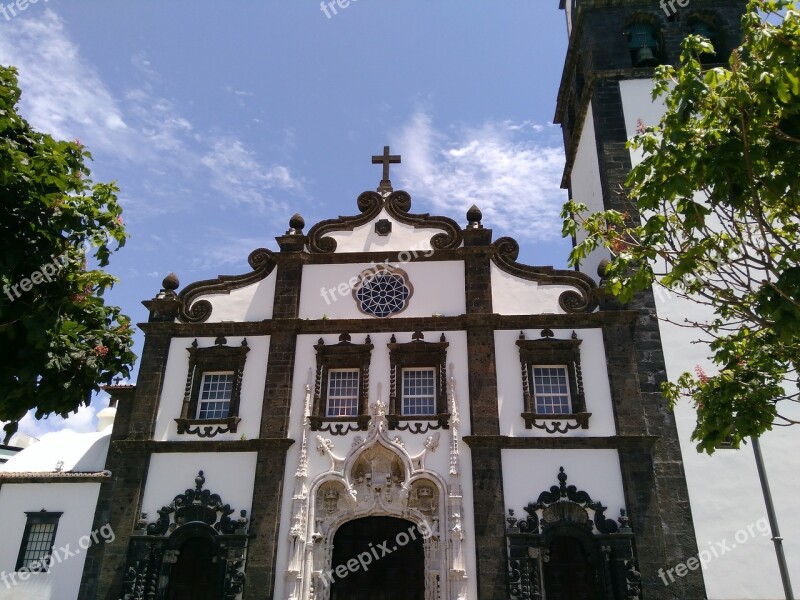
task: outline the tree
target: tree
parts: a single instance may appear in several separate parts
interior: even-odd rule
[[[698,450],[710,453],[727,437],[738,447],[741,440],[778,426],[797,423],[782,409],[799,401],[798,361],[800,356],[800,147],[800,17],[792,0],[751,0],[742,21],[743,43],[732,53],[727,67],[704,68],[700,59],[715,51],[709,40],[691,35],[684,41],[678,67],[663,66],[656,68],[653,98],[664,97],[667,110],[657,126],[645,127],[641,122],[628,148],[643,152],[644,158],[631,172],[623,192],[628,211],[607,210],[586,216],[587,206],[571,200],[564,207],[564,235],[576,235],[581,228],[587,237],[574,247],[569,260],[575,265],[597,248],[606,247],[612,255],[604,275],[607,290],[623,303],[653,284],[714,311],[709,321],[686,320],[682,325],[697,328],[710,347],[717,374],[707,375],[699,368],[662,387],[672,407],[682,395],[694,400],[698,420],[692,439],[698,442]]]
[[[89,404],[92,393],[118,375],[127,376],[134,360],[130,322],[118,307],[105,305],[103,294],[116,280],[101,268],[107,266],[111,252],[124,245],[126,235],[116,194],[118,188],[112,183],[93,183],[86,163],[92,157],[79,142],[57,141],[47,134],[34,131],[16,110],[20,97],[15,68],[0,66],[0,277],[0,347],[4,348],[0,368],[0,421],[8,421],[4,427],[7,438],[17,430],[18,421],[32,408],[39,419],[55,413],[65,417],[84,403]]]

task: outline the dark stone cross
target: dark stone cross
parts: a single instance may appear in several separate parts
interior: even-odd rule
[[[391,192],[393,190],[389,176],[390,164],[397,164],[401,163],[401,155],[390,155],[390,146],[384,146],[384,150],[382,155],[372,156],[372,164],[383,164],[383,175],[382,180],[378,188],[379,193],[386,191]]]

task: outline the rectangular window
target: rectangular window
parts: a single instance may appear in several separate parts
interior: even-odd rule
[[[200,393],[197,419],[218,419],[225,418],[229,416],[234,380],[234,372],[203,373]]]
[[[329,375],[327,392],[327,407],[326,416],[330,417],[349,416],[358,416],[359,392],[359,369],[330,369],[328,375]]]
[[[402,416],[428,416],[436,414],[435,381],[435,369],[431,368],[402,369]]]
[[[52,553],[59,519],[62,513],[35,512],[37,513],[26,513],[27,519],[16,567],[17,571],[24,569],[35,572],[48,572],[49,557]]]
[[[535,404],[535,413],[540,414],[571,414],[570,397],[568,382],[568,372],[566,366],[532,366],[533,375]]]

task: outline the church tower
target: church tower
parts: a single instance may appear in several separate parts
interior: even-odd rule
[[[745,0],[560,0],[560,8],[565,11],[569,43],[557,99],[555,122],[561,125],[567,159],[561,185],[569,191],[570,197],[586,204],[591,212],[609,209],[629,210],[620,191],[637,160],[625,146],[641,121],[649,125],[657,123],[665,108],[651,97],[654,68],[661,64],[677,64],[682,40],[689,34],[700,34],[712,40],[718,54],[702,58],[707,65],[724,64],[741,39],[740,20],[746,4]],[[648,490],[650,498],[628,499],[629,505],[639,504],[639,513],[631,518],[632,530],[647,537],[658,529],[663,530],[664,546],[638,544],[642,586],[647,598],[705,599],[705,590],[701,568],[686,572],[680,577],[665,577],[661,569],[685,563],[688,557],[698,556],[675,418],[660,393],[660,386],[667,376],[658,319],[661,308],[653,293],[648,290],[625,307],[640,312],[631,339],[641,385],[640,406],[619,407],[620,434],[635,431],[658,438],[651,456],[623,452],[620,457],[627,490],[637,489],[628,478],[636,479],[640,490]],[[578,268],[597,281],[602,261],[609,256],[599,249]]]

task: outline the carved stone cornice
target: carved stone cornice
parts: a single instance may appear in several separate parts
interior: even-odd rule
[[[567,270],[557,270],[550,267],[537,267],[518,263],[519,245],[517,241],[509,237],[504,237],[495,241],[493,245],[495,251],[492,257],[494,264],[503,271],[520,278],[536,282],[545,285],[563,285],[573,287],[577,290],[566,290],[559,297],[559,305],[566,313],[577,313],[592,312],[597,306],[594,290],[597,286],[592,278],[582,272]]]
[[[331,254],[336,251],[337,243],[329,234],[339,231],[350,231],[375,219],[383,209],[397,221],[418,228],[443,230],[443,232],[432,235],[431,246],[438,250],[459,248],[463,239],[460,226],[452,219],[442,216],[432,216],[428,213],[416,214],[410,213],[411,203],[410,195],[404,191],[395,191],[387,196],[371,191],[365,191],[358,197],[357,204],[361,214],[352,216],[341,216],[337,218],[320,221],[309,230],[307,240],[309,252],[313,254]]]
[[[202,323],[210,317],[212,310],[212,304],[206,299],[196,300],[202,296],[220,294],[228,294],[233,290],[247,286],[262,280],[270,274],[277,264],[274,253],[268,249],[260,248],[250,253],[247,260],[253,270],[249,273],[238,275],[221,275],[214,279],[199,281],[186,286],[177,297],[181,303],[178,317],[180,321],[186,323]]]

